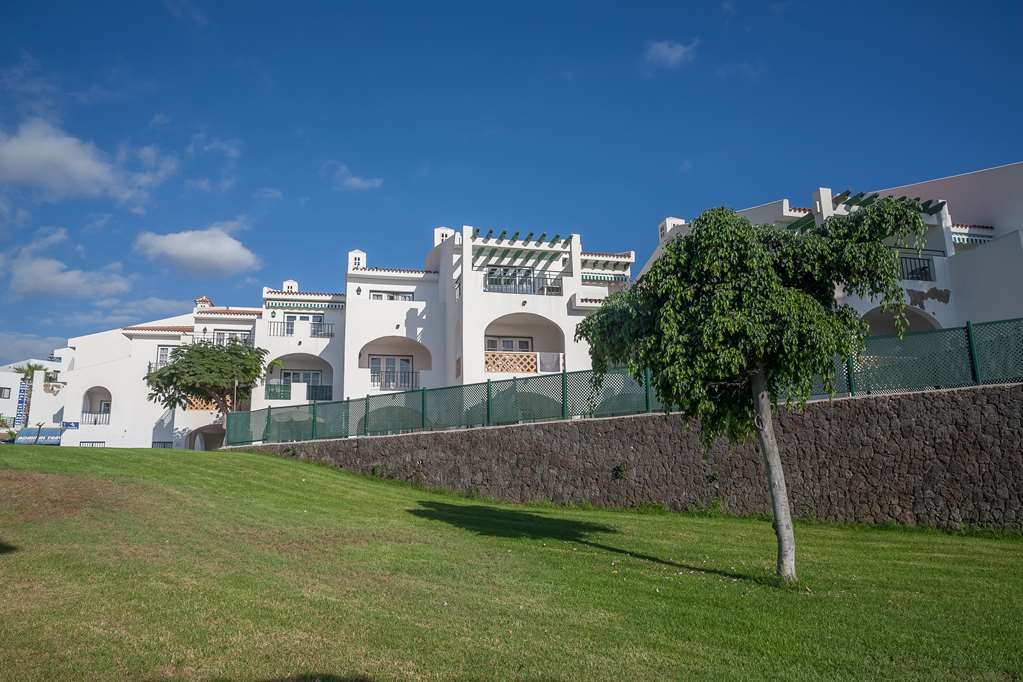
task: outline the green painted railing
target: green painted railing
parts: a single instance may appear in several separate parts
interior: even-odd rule
[[[265,399],[270,400],[291,400],[291,384],[266,384],[265,389]]]
[[[328,401],[332,400],[332,385],[310,385],[307,385],[306,396],[307,400],[312,401]]]
[[[572,418],[604,417],[664,411],[647,379],[642,385],[624,370],[609,371],[599,389],[594,388],[590,371],[535,375],[505,380],[366,396],[344,401],[322,402],[228,414],[226,444],[235,445],[257,442],[277,442],[462,428]],[[865,352],[856,358],[836,359],[833,385],[837,395],[872,395],[1023,381],[1023,319],[975,324],[896,337],[873,337],[868,339]],[[266,399],[290,399],[290,385],[266,385]],[[818,382],[814,397],[825,397],[823,380]]]

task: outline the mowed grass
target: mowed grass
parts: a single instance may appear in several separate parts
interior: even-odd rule
[[[306,679],[501,679],[532,680],[938,678],[1018,679],[1023,668],[1023,542],[1021,538],[801,524],[797,528],[801,580],[797,588],[780,588],[772,582],[774,547],[771,527],[765,520],[505,505],[440,495],[318,466],[256,454],[142,450],[0,447],[0,679]]]

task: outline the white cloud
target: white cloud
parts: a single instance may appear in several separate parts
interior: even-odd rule
[[[176,18],[192,24],[195,28],[202,29],[208,25],[208,19],[204,11],[189,0],[164,0],[164,4],[170,14]]]
[[[241,142],[235,138],[225,138],[213,137],[204,132],[199,132],[194,135],[186,150],[189,155],[193,156],[201,154],[216,153],[221,154],[227,158],[232,159],[236,159],[240,157],[241,153]]]
[[[186,185],[194,189],[205,192],[227,192],[234,188],[237,181],[237,161],[241,154],[241,142],[233,138],[226,138],[212,137],[204,132],[195,133],[186,150],[186,154],[190,157],[210,154],[224,156],[224,161],[219,180],[208,177],[193,178],[186,181]]]
[[[167,261],[186,270],[197,273],[226,275],[256,268],[261,264],[258,257],[229,233],[240,227],[238,221],[227,221],[214,224],[205,229],[184,231],[160,235],[152,232],[142,232],[136,240],[135,247],[146,257],[151,260]]]
[[[139,213],[143,212],[152,190],[177,172],[177,157],[162,154],[154,145],[133,150],[126,148],[119,153],[119,165],[115,165],[99,149],[40,118],[33,118],[24,122],[13,136],[0,132],[0,182],[38,189],[50,198],[57,199],[69,196],[110,196]],[[141,164],[142,169],[130,170],[122,166],[133,160]]]
[[[35,238],[20,249],[19,256],[28,256],[43,251],[56,244],[62,243],[68,239],[68,234],[66,229],[62,227],[57,227],[48,232],[44,231],[40,231]]]
[[[380,188],[384,182],[382,178],[372,178],[355,175],[346,164],[337,162],[328,162],[324,167],[325,171],[330,173],[333,177],[337,185],[337,187],[346,191],[363,191]]]
[[[696,37],[687,44],[670,41],[652,41],[648,44],[645,56],[647,61],[656,66],[673,69],[694,61],[696,50],[700,42]]]
[[[716,70],[717,76],[721,78],[729,78],[736,77],[748,80],[757,80],[767,71],[766,66],[761,59],[755,62],[745,61],[719,66]]]
[[[46,358],[54,349],[64,347],[67,342],[66,338],[53,336],[44,336],[15,332],[0,332],[0,363],[6,364],[23,360],[29,358]]]
[[[56,118],[58,93],[57,84],[50,78],[44,75],[37,60],[30,53],[23,53],[18,64],[0,71],[0,92],[15,103],[16,109],[27,115],[48,118]]]
[[[265,187],[257,190],[254,195],[256,198],[266,200],[279,200],[283,198],[283,192],[275,188]]]
[[[87,219],[88,221],[82,229],[87,232],[101,232],[107,228],[112,218],[112,214],[90,214]]]
[[[57,197],[72,195],[94,196],[111,193],[118,186],[116,170],[91,143],[85,143],[39,118],[33,118],[22,124],[15,135],[10,136],[0,133],[0,182],[40,188]]]
[[[107,296],[127,291],[130,287],[130,281],[118,272],[119,264],[112,264],[99,271],[86,271],[70,268],[58,259],[41,257],[31,257],[14,259],[10,265],[11,276],[10,290],[15,296],[64,297],[87,298],[97,296]]]
[[[148,125],[149,128],[155,129],[164,127],[170,124],[171,118],[166,114],[158,111],[151,119]]]

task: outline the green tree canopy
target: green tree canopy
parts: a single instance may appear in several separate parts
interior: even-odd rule
[[[267,368],[265,360],[268,351],[238,342],[232,342],[224,345],[209,343],[196,343],[175,348],[167,365],[149,372],[145,378],[150,390],[148,399],[161,404],[168,408],[183,408],[193,401],[213,400],[222,414],[226,415],[235,392],[240,399],[250,397],[252,385],[263,378]]]
[[[781,397],[799,406],[809,397],[815,377],[822,377],[831,392],[836,358],[861,353],[868,329],[852,308],[837,301],[836,291],[865,298],[878,297],[883,308],[896,314],[901,329],[905,324],[895,244],[921,243],[925,228],[916,203],[886,198],[847,215],[834,215],[823,224],[800,233],[770,226],[756,226],[726,208],[709,209],[693,222],[690,234],[667,243],[663,254],[632,288],[609,295],[602,308],[577,326],[576,338],[589,342],[595,380],[599,382],[609,367],[624,366],[641,382],[644,368],[651,371],[653,386],[662,404],[697,419],[706,444],[723,435],[735,443],[758,434],[769,476],[779,538],[779,574],[794,580],[794,538],[791,545],[791,568],[782,567],[782,525],[789,525],[787,498],[771,422],[771,408]]]
[[[33,362],[27,362],[12,369],[21,376],[25,383],[30,384],[34,383],[34,378],[35,372],[46,370],[45,366],[39,363]]]

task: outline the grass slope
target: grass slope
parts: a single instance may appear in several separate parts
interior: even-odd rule
[[[119,678],[303,679],[303,675],[334,675],[338,679],[493,679],[862,678],[869,677],[1018,679],[1023,665],[1023,542],[1014,537],[986,537],[806,524],[797,526],[801,582],[796,590],[772,586],[773,535],[766,521],[678,515],[511,506],[443,496],[313,465],[253,454],[142,450],[0,447],[0,679]]]

